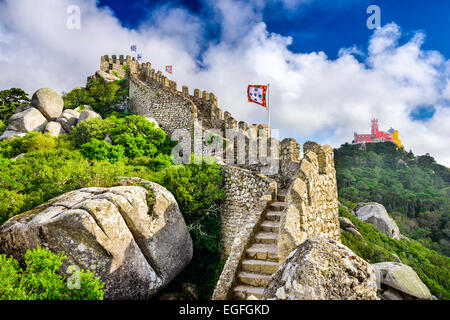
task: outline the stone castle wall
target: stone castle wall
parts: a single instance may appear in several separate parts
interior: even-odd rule
[[[162,84],[157,82],[151,82],[145,83],[136,77],[130,77],[129,82],[129,106],[132,113],[153,118],[166,133],[170,137],[176,129],[183,129],[188,130],[191,134],[193,132],[195,117],[195,105],[187,99],[178,95],[170,90],[166,90]]]
[[[316,236],[320,236],[336,240],[340,242],[340,233],[338,215],[338,201],[336,172],[334,166],[334,153],[332,148],[328,145],[322,146],[313,142],[308,142],[304,144],[304,157],[299,164],[299,168],[292,180],[287,192],[286,198],[287,206],[282,215],[279,235],[278,248],[279,257],[281,261],[295,248],[309,238]]]
[[[255,174],[248,170],[232,166],[222,165],[222,174],[224,186],[224,190],[226,197],[222,206],[221,221],[222,247],[222,256],[228,256],[234,241],[244,225],[248,222],[250,217],[257,211],[261,214],[257,208],[259,204],[261,197],[266,196],[270,199],[276,195],[277,189],[277,185],[276,181],[261,174]]]

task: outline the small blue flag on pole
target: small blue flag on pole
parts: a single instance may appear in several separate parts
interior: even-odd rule
[[[138,54],[137,56],[137,60],[140,61],[142,58],[142,54]]]
[[[132,45],[131,47],[131,51],[137,52],[136,51],[136,45]]]

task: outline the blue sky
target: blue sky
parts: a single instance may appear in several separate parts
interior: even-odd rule
[[[280,140],[291,136],[301,143],[310,140],[336,147],[345,142],[351,142],[354,132],[363,133],[370,132],[370,119],[377,117],[382,130],[397,128],[405,148],[419,154],[431,153],[441,163],[450,166],[450,56],[449,28],[450,22],[450,1],[386,0],[381,1],[351,0],[200,0],[192,2],[175,1],[69,0],[0,0],[0,88],[21,87],[31,94],[40,87],[49,87],[61,92],[85,85],[86,79],[98,69],[101,54],[131,54],[129,46],[136,43],[144,61],[151,62],[155,69],[163,71],[165,65],[173,65],[173,79],[180,85],[187,85],[192,95],[194,88],[212,92],[218,97],[220,109],[231,113],[237,119],[251,123],[266,123],[267,111],[246,101],[247,84],[271,84],[271,117],[273,133],[278,129]],[[381,27],[370,31],[366,26],[367,6],[377,4],[381,11]],[[79,8],[80,28],[68,28],[73,4]]]
[[[427,41],[422,48],[437,50],[450,59],[450,1],[442,0],[385,0],[381,1],[367,0],[321,0],[300,3],[292,7],[287,7],[281,2],[268,4],[263,11],[263,20],[267,25],[268,31],[288,36],[292,36],[294,40],[290,48],[294,52],[324,51],[332,59],[336,59],[340,48],[357,45],[364,49],[373,31],[365,27],[368,16],[365,12],[368,6],[374,4],[379,6],[381,10],[381,25],[394,22],[401,26],[407,33],[419,30],[424,31],[427,36]],[[209,28],[205,34],[208,40],[220,41],[220,25],[211,18],[211,7],[207,1],[162,1],[146,0],[142,1],[100,0],[99,5],[111,8],[124,27],[136,28],[147,20],[152,11],[162,6],[181,7],[198,16],[207,22]]]

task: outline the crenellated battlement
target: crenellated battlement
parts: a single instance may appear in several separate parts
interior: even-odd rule
[[[117,56],[117,55],[108,56],[110,55],[105,55],[101,57],[100,70],[112,74],[116,74],[122,78],[126,76],[126,72],[124,68],[126,66],[128,66],[131,72],[135,73],[138,67],[139,63],[135,58],[128,55],[127,56],[121,55]]]
[[[264,124],[249,124],[234,118],[230,112],[224,111],[219,107],[218,98],[214,93],[196,88],[192,90],[186,85],[178,86],[177,82],[171,80],[160,71],[153,69],[151,62],[139,63],[135,58],[128,56],[104,55],[101,59],[101,70],[111,73],[114,71],[125,77],[124,66],[128,65],[130,69],[130,95],[129,100],[132,112],[154,118],[169,136],[178,129],[186,129],[193,133],[195,126],[202,128],[204,136],[211,135],[214,130],[220,138],[216,145],[226,145],[216,156],[221,157],[224,163],[241,167],[273,176],[283,185],[289,184],[289,178],[299,169],[301,146],[295,139],[287,138],[282,141],[268,136],[268,126]],[[306,145],[305,150],[317,151],[315,146]],[[327,161],[319,155],[320,161]]]

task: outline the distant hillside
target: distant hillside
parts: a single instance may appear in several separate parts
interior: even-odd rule
[[[431,155],[415,156],[412,152],[397,148],[393,143],[367,143],[365,149],[358,145],[345,144],[335,150],[335,161],[337,173],[339,196],[355,202],[367,202],[371,201],[382,203],[397,222],[402,232],[412,238],[417,240],[424,245],[450,257],[450,171],[447,167],[437,164]]]
[[[347,246],[356,254],[371,263],[402,260],[401,262],[413,268],[420,278],[435,296],[439,299],[450,300],[450,258],[442,256],[432,250],[426,248],[416,241],[407,239],[397,240],[388,237],[383,234],[375,227],[356,218],[350,211],[356,204],[341,198],[340,197],[339,216],[349,218],[359,231],[362,236],[362,238],[356,236],[346,231],[341,232],[342,243]]]

